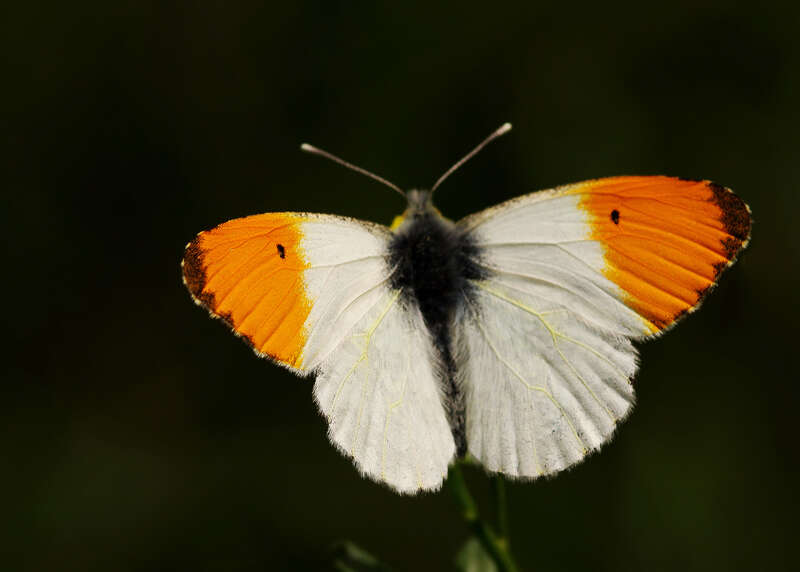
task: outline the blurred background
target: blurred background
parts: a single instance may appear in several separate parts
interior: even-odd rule
[[[509,485],[512,546],[523,570],[781,570],[796,556],[797,510],[797,338],[800,247],[794,235],[799,207],[800,10],[796,4],[733,7],[729,2],[671,2],[668,7],[634,2],[580,6],[570,3],[362,3],[302,2],[197,3],[181,8],[170,2],[5,3],[2,9],[2,206],[5,318],[0,409],[0,482],[4,517],[0,526],[0,568],[11,570],[220,570],[327,569],[331,544],[349,538],[397,569],[447,570],[468,533],[448,493],[405,498],[361,477],[331,445],[311,396],[312,384],[266,362],[191,302],[178,272],[184,246],[197,232],[234,217],[283,210],[337,213],[388,224],[405,206],[400,197],[363,177],[299,151],[299,143],[309,141],[406,187],[430,185],[445,169],[506,120],[516,127],[451,178],[438,192],[438,207],[453,220],[524,192],[590,178],[622,174],[665,174],[712,179],[732,188],[753,207],[753,243],[700,311],[662,339],[643,345],[637,408],[610,445],[573,470],[545,482]],[[489,482],[480,470],[466,470],[481,507],[489,501]]]

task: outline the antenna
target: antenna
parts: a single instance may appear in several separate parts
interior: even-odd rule
[[[505,123],[499,128],[485,139],[476,147],[444,173],[431,188],[431,195],[443,182],[443,181],[470,159],[489,143],[495,139],[511,130],[512,126],[510,123]]]
[[[330,160],[349,169],[371,178],[394,190],[405,197],[406,195],[399,187],[389,181],[362,168],[354,165],[332,154],[304,142],[301,146],[301,150],[313,154],[321,156]]]

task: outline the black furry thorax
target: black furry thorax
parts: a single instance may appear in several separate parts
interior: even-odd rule
[[[467,302],[472,293],[471,280],[483,279],[485,273],[479,264],[480,250],[469,234],[443,216],[434,208],[426,191],[408,191],[409,206],[389,246],[387,263],[391,271],[391,287],[402,292],[401,298],[405,304],[418,306],[433,342],[439,359],[440,382],[447,401],[445,405],[459,455],[466,453],[464,410],[464,397],[456,382],[456,365],[453,358],[452,329],[455,317]]]

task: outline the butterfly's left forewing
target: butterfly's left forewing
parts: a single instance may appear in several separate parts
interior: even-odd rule
[[[317,374],[313,393],[329,424],[329,435],[333,443],[353,460],[363,473],[402,492],[436,489],[443,483],[455,446],[438,393],[434,369],[433,348],[419,310],[404,303],[400,292],[389,287],[390,270],[385,259],[390,232],[387,228],[342,217],[297,213],[271,213],[232,220],[198,236],[187,248],[183,263],[184,280],[196,302],[224,321],[257,351],[301,374]]]
[[[487,278],[475,282],[454,330],[454,343],[462,386],[466,395],[468,449],[489,469],[522,478],[555,473],[581,460],[590,451],[599,448],[629,411],[634,398],[631,380],[636,370],[636,351],[631,342],[663,331],[696,307],[749,238],[750,218],[746,205],[726,189],[707,182],[684,181],[665,177],[622,177],[596,180],[521,197],[460,221],[458,226],[472,238],[480,252],[478,261]]]

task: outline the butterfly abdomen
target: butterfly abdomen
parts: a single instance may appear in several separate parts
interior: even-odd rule
[[[402,292],[402,299],[407,304],[417,304],[430,333],[440,360],[441,382],[446,401],[445,405],[459,456],[466,452],[464,395],[456,382],[456,368],[452,350],[452,328],[454,317],[461,306],[466,303],[472,288],[469,281],[482,278],[484,272],[477,262],[480,256],[479,249],[469,236],[432,210],[411,215],[410,220],[400,229],[390,244],[387,263],[392,271],[391,287]]]

